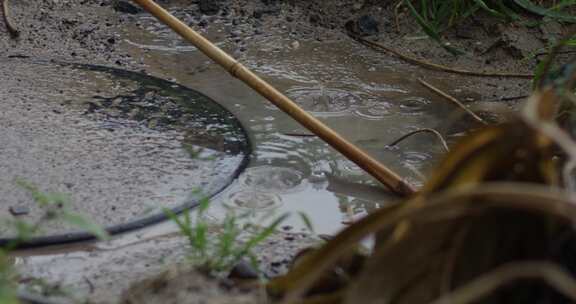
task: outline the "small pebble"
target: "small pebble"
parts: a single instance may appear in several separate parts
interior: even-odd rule
[[[28,207],[22,206],[11,206],[9,209],[10,213],[14,216],[20,216],[29,214],[30,210]]]

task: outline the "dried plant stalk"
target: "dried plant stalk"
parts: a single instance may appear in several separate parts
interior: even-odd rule
[[[556,290],[576,303],[576,281],[572,276],[555,264],[547,262],[516,262],[501,267],[478,278],[472,282],[432,302],[431,304],[462,304],[473,303],[504,285],[518,279],[534,278],[541,279],[547,283]]]

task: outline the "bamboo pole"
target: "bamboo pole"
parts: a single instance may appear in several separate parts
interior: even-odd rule
[[[398,175],[357,147],[301,108],[295,103],[222,50],[172,15],[152,0],[133,0],[138,4],[195,46],[206,55],[225,69],[233,76],[241,80],[309,130],[315,134],[386,186],[392,191],[400,195],[406,196],[414,193],[415,189]]]

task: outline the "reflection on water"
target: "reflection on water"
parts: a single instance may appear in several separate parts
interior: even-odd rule
[[[366,107],[359,108],[354,111],[354,114],[363,119],[374,120],[379,120],[394,114],[394,112],[390,103],[380,102],[381,103],[374,104],[370,106]]]
[[[286,95],[299,104],[302,108],[319,117],[345,115],[362,103],[362,99],[353,93],[342,89],[327,88],[323,86],[318,87],[295,87],[286,91]]]
[[[410,97],[404,99],[400,102],[400,106],[398,108],[399,112],[406,115],[422,115],[428,112],[427,107],[430,106],[431,102],[425,98],[419,97]]]
[[[225,200],[225,205],[232,208],[239,208],[248,210],[253,211],[261,211],[279,207],[281,203],[281,200],[279,196],[271,193],[265,192],[260,192],[251,188],[247,187],[246,189],[231,193]]]
[[[262,166],[260,167],[253,167],[246,170],[241,176],[239,180],[243,187],[256,191],[281,194],[300,191],[306,186],[306,184],[303,179],[303,174],[295,169],[269,166]]]

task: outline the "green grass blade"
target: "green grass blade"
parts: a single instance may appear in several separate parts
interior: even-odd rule
[[[545,8],[534,4],[529,0],[513,0],[517,5],[528,11],[532,13],[551,18],[557,20],[572,23],[576,23],[576,16],[575,16],[550,9]]]
[[[218,249],[217,255],[218,259],[215,266],[216,270],[222,270],[227,267],[232,267],[232,265],[226,265],[228,261],[227,260],[232,255],[234,245],[237,240],[238,236],[240,235],[240,231],[236,223],[236,218],[232,215],[228,215],[225,220],[222,233],[219,238]]]
[[[233,261],[237,261],[245,255],[249,253],[252,248],[267,238],[276,231],[277,227],[289,217],[289,214],[285,214],[274,220],[272,224],[267,227],[262,231],[250,239],[236,254]]]
[[[485,11],[494,16],[499,18],[506,19],[507,19],[507,16],[496,10],[491,8],[482,0],[473,0],[477,5]]]
[[[12,266],[10,262],[6,253],[2,250],[0,250],[0,303],[7,304],[17,304],[18,302],[17,297],[15,291],[16,290],[14,282],[12,279],[13,275],[13,271]]]
[[[68,211],[64,211],[59,217],[67,224],[93,234],[96,237],[101,240],[105,240],[109,239],[109,234],[101,226],[82,216]]]
[[[309,232],[315,234],[315,230],[311,220],[310,219],[306,214],[302,212],[298,212],[298,214],[302,220]]]
[[[449,46],[442,42],[442,40],[440,36],[437,28],[435,28],[430,24],[420,15],[412,4],[410,0],[404,0],[409,10],[423,30],[427,35],[435,41],[446,50],[450,53],[454,55],[460,55],[464,53],[456,48]]]
[[[206,211],[210,205],[210,199],[207,197],[202,197],[199,202],[198,211],[199,215],[203,215]]]
[[[480,8],[480,7],[477,3],[473,3],[475,4],[469,7],[470,8],[465,9],[461,15],[461,19],[464,20],[475,14]]]
[[[204,259],[207,257],[209,248],[208,247],[208,236],[207,238],[208,230],[208,226],[203,222],[198,222],[194,228],[194,233],[192,237],[191,236],[193,246],[197,249],[201,258]]]
[[[184,217],[184,221],[181,221],[179,217],[171,210],[167,208],[163,208],[163,212],[167,215],[169,219],[175,223],[178,227],[180,231],[188,240],[190,245],[194,247],[194,242],[195,242],[191,226],[189,212],[187,212],[183,215]]]
[[[522,20],[522,19],[519,14],[514,11],[510,6],[505,4],[508,0],[499,0],[497,3],[499,11],[503,14],[507,16],[509,20],[515,21],[519,21]]]
[[[564,8],[566,7],[570,7],[571,6],[576,5],[576,0],[565,0],[567,1],[563,1],[550,8],[552,10],[559,11]]]
[[[421,0],[420,3],[422,15],[422,17],[424,20],[428,20],[430,19],[429,14],[429,9],[428,4],[429,0]]]
[[[410,0],[404,0],[405,3],[409,9],[411,13],[421,27],[428,36],[435,40],[440,40],[440,37],[438,31],[429,23],[427,21],[424,17],[420,15],[416,9],[412,4]]]
[[[546,58],[539,63],[536,68],[535,73],[532,84],[534,90],[543,88],[551,78],[554,78],[552,74],[554,73],[553,63],[558,51],[563,47],[567,46],[568,43],[574,42],[576,39],[576,37],[566,37],[557,43],[550,51]]]
[[[15,182],[18,186],[22,188],[32,195],[32,196],[34,200],[39,206],[44,207],[48,205],[50,200],[48,196],[41,192],[37,187],[30,183],[24,180],[20,179],[16,179]]]

